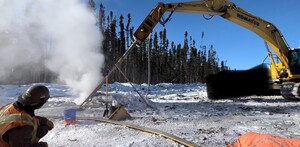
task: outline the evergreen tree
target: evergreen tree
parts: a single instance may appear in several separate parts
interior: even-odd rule
[[[153,47],[151,57],[152,57],[151,64],[152,62],[151,67],[152,71],[151,75],[153,75],[152,78],[154,83],[158,83],[159,79],[159,72],[158,74],[159,70],[158,71],[159,63],[159,52],[158,37],[157,32],[154,33],[153,42]]]
[[[193,38],[191,36],[190,38],[190,42],[193,42],[190,44],[191,52],[190,50],[190,55],[188,61],[188,82],[191,83],[196,82],[197,78],[197,71],[198,69],[196,65],[197,51],[197,50],[194,45],[195,45],[195,41],[191,39]]]
[[[127,15],[128,21],[127,22],[125,32],[126,30],[126,43],[128,49],[130,42],[129,37],[130,39],[130,30],[131,16],[130,14]]]
[[[213,74],[218,72],[219,71],[218,62],[219,60],[217,56],[216,57],[216,52],[213,47],[213,45],[211,45],[209,50],[208,53],[208,66],[209,74]]]
[[[177,76],[175,82],[176,83],[181,83],[182,81],[182,76],[183,78],[182,71],[182,60],[181,55],[182,57],[181,46],[183,45],[179,44],[178,44],[175,51],[176,51],[175,54],[175,66],[177,70],[177,74],[176,74]]]
[[[101,30],[102,34],[104,34],[105,24],[105,10],[103,5],[101,4],[100,3],[99,10],[99,29]]]
[[[125,29],[123,21],[124,18],[122,14],[120,17],[119,25],[120,27],[120,32],[119,33],[120,37],[119,35],[120,39],[120,44],[119,42],[120,46],[120,56],[124,54],[126,49],[125,46]]]
[[[120,15],[119,20],[119,24],[120,30],[118,34],[119,34],[119,37],[115,39],[117,39],[117,46],[115,50],[116,50],[116,55],[117,53],[116,60],[117,62],[118,60],[125,52],[126,51],[125,46],[125,30],[123,20],[124,19],[123,15]],[[116,73],[117,77],[117,80],[121,82],[125,80],[122,74],[118,72]],[[125,67],[121,66],[123,67],[120,67],[120,69],[123,73]]]
[[[206,50],[206,46],[202,46],[200,47],[201,49],[198,54],[199,54],[200,69],[199,72],[200,72],[199,74],[201,78],[200,77],[202,83],[203,81],[204,83],[206,75],[208,75],[207,69],[208,71],[207,64],[207,59],[206,61],[207,57]]]
[[[88,0],[88,6],[91,10],[93,13],[96,9],[94,0]]]
[[[182,79],[180,83],[186,83],[187,81],[187,56],[189,49],[187,35],[188,37],[188,33],[186,32],[185,31],[184,38],[184,45],[181,52],[182,52],[181,56],[182,64],[181,63],[182,68],[181,66]]]

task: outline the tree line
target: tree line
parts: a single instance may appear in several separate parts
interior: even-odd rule
[[[109,78],[109,82],[128,82],[128,80],[135,83],[145,83],[150,82],[151,84],[160,83],[189,83],[204,82],[207,75],[216,73],[222,70],[227,70],[226,62],[219,59],[213,45],[202,45],[199,47],[196,46],[196,41],[186,31],[183,35],[183,42],[177,44],[167,38],[167,30],[165,27],[162,31],[154,32],[142,43],[133,49],[123,63],[119,66],[121,70],[116,70]],[[98,8],[96,8],[94,0],[88,0],[88,6],[95,14],[98,20],[99,32],[100,30],[103,35],[102,47],[98,49],[105,55],[105,65],[102,70],[102,74],[106,75],[113,67],[131,44],[133,40],[132,37],[136,28],[131,25],[132,20],[130,12],[125,18],[123,14],[117,17],[111,10],[108,14],[103,4],[100,4]],[[11,73],[11,76],[4,81],[0,81],[2,83],[22,83],[45,82],[55,82],[58,75],[48,70],[42,64],[41,69],[33,68],[28,68],[23,66],[15,68]],[[202,37],[199,39],[203,39],[205,33],[202,33]],[[28,71],[20,73],[17,71],[24,71]]]
[[[150,83],[154,84],[157,83],[189,83],[204,82],[207,75],[216,73],[222,70],[227,70],[226,62],[219,59],[213,45],[196,47],[196,42],[193,37],[188,35],[186,31],[183,36],[183,43],[175,44],[175,41],[170,41],[167,37],[167,29],[165,28],[162,30],[151,34],[145,42],[134,48],[128,56],[125,62],[122,63],[120,67],[121,72],[117,71],[109,78],[111,82],[117,81],[120,82],[127,82],[128,78],[131,82],[138,83],[147,83],[150,77]],[[102,50],[105,56],[105,66],[103,70],[104,75],[114,66],[133,41],[132,37],[135,29],[131,24],[132,19],[130,12],[126,17],[126,21],[122,13],[118,18],[111,10],[107,15],[104,6],[100,3],[99,12],[99,28],[104,35],[104,39],[102,47]],[[203,31],[201,39],[205,36]]]

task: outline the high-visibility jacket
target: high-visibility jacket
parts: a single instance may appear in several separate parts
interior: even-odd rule
[[[33,144],[36,139],[36,136],[38,124],[38,119],[35,117],[30,116],[28,113],[23,110],[16,109],[13,105],[14,104],[10,104],[3,106],[0,110],[0,147],[9,147],[9,144],[3,140],[3,135],[9,130],[14,128],[29,125],[27,126],[32,126],[33,129],[32,138],[31,140]]]

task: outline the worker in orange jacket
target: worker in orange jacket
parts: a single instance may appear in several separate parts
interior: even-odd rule
[[[17,101],[6,105],[0,108],[0,147],[44,147],[48,147],[48,144],[45,142],[39,142],[39,139],[46,135],[54,126],[51,121],[44,117],[35,116],[34,110],[41,108],[47,101],[50,97],[48,87],[41,85],[33,85],[26,90],[23,94],[18,97]]]

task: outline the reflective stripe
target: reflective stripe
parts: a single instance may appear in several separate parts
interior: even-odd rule
[[[14,104],[9,104],[3,107],[2,108],[0,111],[0,116],[1,118],[4,114],[4,112],[11,108],[13,105]]]
[[[34,123],[33,121],[30,117],[22,115],[21,113],[16,113],[14,114],[5,115],[1,117],[0,118],[0,124],[3,124],[11,122],[20,123],[25,123],[29,125],[32,125],[33,127]]]
[[[12,123],[17,124],[20,126],[28,125],[33,127],[33,129],[31,141],[34,142],[36,138],[37,128],[37,123],[35,119],[35,117],[33,117],[23,111],[18,110],[13,107],[13,104],[9,104],[1,108],[0,113],[0,127],[7,124],[11,124]],[[11,109],[13,110],[8,110]]]
[[[33,118],[34,124],[33,125],[34,129],[33,130],[31,142],[34,142],[36,139],[37,130],[38,126],[36,120],[35,122],[35,118]]]

